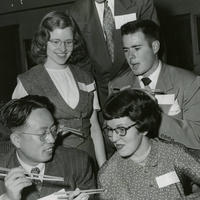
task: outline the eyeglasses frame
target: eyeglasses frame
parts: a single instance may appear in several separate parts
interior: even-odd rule
[[[107,134],[110,139],[113,135],[114,130],[115,132],[115,133],[121,137],[127,136],[126,135],[128,130],[137,124],[138,123],[135,123],[127,127],[123,127],[122,125],[122,127],[118,127],[114,129],[106,127],[103,129],[107,130]],[[124,130],[124,134],[122,134],[116,131],[120,129],[119,128],[123,128]],[[112,131],[112,136],[109,136],[108,132],[109,132]]]
[[[68,48],[73,46],[74,42],[73,38],[72,40],[70,39],[63,41],[62,41],[59,39],[51,39],[47,41],[49,42],[56,48],[60,48],[63,43],[65,47],[69,47]],[[70,40],[70,44],[66,42],[69,42]],[[58,42],[57,44],[55,43]]]
[[[20,132],[22,131],[18,132],[21,134],[28,135],[38,136],[41,142],[46,142],[49,135],[51,134],[51,136],[55,139],[56,139],[59,133],[58,128],[56,125],[54,125],[52,126],[44,131],[46,132],[42,134],[31,133],[27,132]],[[55,135],[52,131],[53,126],[54,127],[56,128],[56,133]]]

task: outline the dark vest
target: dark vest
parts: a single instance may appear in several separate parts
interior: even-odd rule
[[[92,114],[93,108],[93,92],[84,91],[79,87],[78,83],[84,83],[86,86],[94,82],[93,78],[86,72],[81,70],[77,66],[70,65],[70,69],[76,81],[79,92],[80,97],[78,105],[73,109],[69,106],[67,104],[62,97],[45,69],[44,65],[37,65],[26,72],[18,76],[28,94],[45,96],[48,97],[55,107],[55,113],[54,115],[58,122],[66,126],[81,130],[87,138],[90,134],[90,118]],[[80,138],[76,137],[75,141],[71,142],[74,147],[82,143],[84,141]],[[68,142],[70,137],[67,137]],[[72,134],[71,137],[75,137]],[[76,143],[74,146],[72,143]]]

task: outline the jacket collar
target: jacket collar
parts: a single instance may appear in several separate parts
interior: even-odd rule
[[[128,9],[136,4],[136,1],[134,0],[115,0],[115,3],[118,3],[120,5],[121,3],[121,6],[124,6],[122,7]]]
[[[166,93],[174,88],[170,78],[170,74],[168,66],[166,64],[162,63],[162,66],[159,77],[158,76],[158,81],[156,87],[157,88],[161,90]]]

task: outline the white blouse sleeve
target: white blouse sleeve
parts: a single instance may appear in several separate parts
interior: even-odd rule
[[[96,110],[100,110],[101,109],[99,103],[97,92],[95,89],[94,94],[93,105],[93,109]]]
[[[12,99],[18,99],[22,97],[29,95],[28,94],[24,88],[20,80],[18,78],[17,80],[17,84],[12,95]]]

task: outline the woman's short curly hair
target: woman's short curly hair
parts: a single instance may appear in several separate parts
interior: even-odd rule
[[[139,89],[127,89],[122,91],[115,93],[108,97],[104,106],[103,112],[105,120],[110,120],[123,117],[128,117],[134,122],[136,122],[136,127],[140,133],[147,131],[148,132],[147,137],[152,138],[158,137],[158,133],[161,121],[161,113],[162,113],[161,109],[153,97],[149,94],[143,90]]]
[[[72,17],[62,12],[61,12],[54,11],[49,13],[44,16],[40,23],[37,31],[34,35],[32,41],[31,49],[31,53],[32,57],[36,63],[40,64],[45,62],[47,57],[47,42],[49,41],[50,37],[50,32],[51,32],[57,28],[62,29],[67,28],[65,27],[70,27],[72,28],[74,40],[73,51],[70,57],[67,62],[73,64],[77,63],[83,59],[85,60],[88,55],[86,46],[83,38],[77,25]]]

